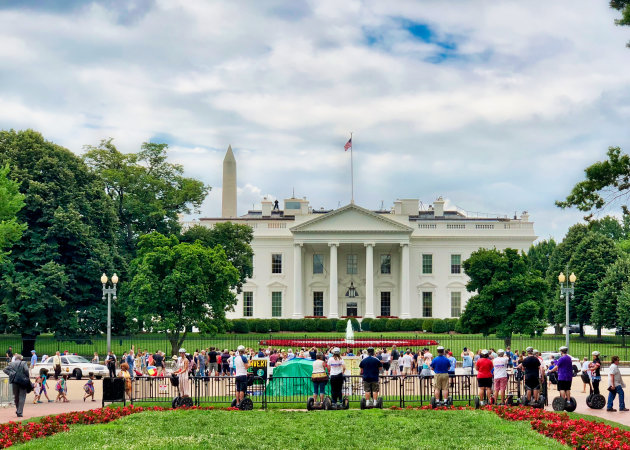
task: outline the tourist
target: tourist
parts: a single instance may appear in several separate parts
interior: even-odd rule
[[[33,369],[37,363],[38,359],[37,355],[35,350],[34,349],[30,351],[32,352],[31,353],[30,368]]]
[[[110,350],[105,360],[106,367],[108,368],[109,373],[109,377],[112,378],[116,377],[116,357],[114,353]]]
[[[327,365],[324,359],[324,356],[322,352],[316,352],[316,358],[313,364],[311,377],[313,386],[313,398],[315,403],[323,403],[325,394],[325,388],[328,382]],[[318,394],[319,396],[319,402],[318,401]]]
[[[391,356],[390,354],[391,364],[390,363],[391,371],[391,375],[396,377],[399,373],[399,362],[400,354],[398,350],[396,345],[392,345]]]
[[[91,363],[94,364],[99,364],[100,360],[99,357],[98,352],[94,352],[93,359],[92,357]]]
[[[489,358],[489,354],[488,350],[484,349],[480,352],[480,357],[477,361],[476,366],[477,372],[477,378],[479,394],[479,400],[482,401],[488,402],[492,394],[492,377],[493,363]]]
[[[348,348],[347,351],[346,356],[353,357],[355,356],[353,352],[353,349],[352,348]]]
[[[42,403],[40,400],[41,393],[41,389],[42,377],[38,376],[33,384],[34,399],[33,404]]]
[[[48,402],[54,402],[49,397],[47,393],[47,390],[48,370],[44,368],[42,368],[41,370],[40,368],[41,385],[41,389],[40,400],[41,398],[41,394],[43,394],[46,398]]]
[[[560,395],[567,403],[571,399],[570,392],[572,383],[573,373],[572,362],[571,358],[568,354],[568,347],[563,346],[559,348],[561,356],[558,360],[556,366],[548,372],[558,372],[558,380],[557,384]]]
[[[58,380],[61,373],[61,358],[60,353],[58,350],[53,357],[53,367],[55,376],[55,380]]]
[[[214,376],[218,376],[218,368],[217,355],[219,355],[218,349],[215,349],[215,347],[210,347],[210,349],[207,356],[209,357],[207,358],[208,364],[208,376],[212,376],[213,372],[215,372]]]
[[[377,401],[379,389],[379,368],[381,367],[381,363],[378,359],[374,357],[374,348],[370,346],[367,350],[368,356],[360,362],[359,366],[361,375],[363,380],[363,388],[365,393],[366,403],[367,406],[375,406]],[[411,352],[409,348],[406,354],[409,358],[409,369],[411,365]]]
[[[128,369],[130,369],[128,363],[124,362],[120,364],[120,371],[118,376],[124,379],[125,393],[131,401],[132,387],[132,379]]]
[[[533,402],[538,403],[540,391],[541,370],[542,366],[538,358],[534,355],[534,351],[532,347],[527,347],[527,356],[518,367],[524,370],[525,383],[527,394],[526,392],[528,402],[532,402],[532,390],[533,392]]]
[[[85,395],[84,393],[83,401],[85,402],[87,398],[91,397],[91,401],[95,401],[94,397],[95,393],[94,379],[94,375],[91,371],[89,374],[88,380],[84,386]]]
[[[333,406],[338,402],[342,402],[342,390],[344,373],[346,369],[343,359],[341,357],[341,353],[339,348],[333,348],[332,352],[332,356],[328,361],[328,365],[330,368],[330,380],[332,400]]]
[[[584,357],[583,360],[581,368],[582,373],[583,389],[582,393],[586,393],[586,389],[590,384],[590,375],[589,364],[590,364],[587,357]]]
[[[187,356],[186,350],[184,348],[180,348],[179,351],[180,358],[176,369],[173,373],[173,375],[178,375],[179,381],[179,387],[180,397],[190,397],[190,383],[189,381],[190,361]]]
[[[12,386],[14,397],[14,403],[16,407],[16,413],[17,417],[23,417],[23,409],[25,404],[27,392],[27,384],[30,383],[29,372],[28,367],[21,354],[17,353],[11,356],[12,360],[4,371],[9,377],[9,379],[13,378]]]
[[[135,357],[134,350],[135,346],[133,344],[125,359],[123,360],[128,364],[129,368],[128,370],[131,378],[131,380],[133,380],[135,375],[134,370],[135,372]]]
[[[503,349],[499,349],[497,353],[497,357],[492,360],[494,372],[493,374],[494,378],[494,402],[496,405],[500,394],[502,404],[506,404],[506,393],[508,378],[507,370],[510,359],[506,356],[504,356],[505,353]]]
[[[197,357],[198,371],[197,375],[201,377],[205,377],[206,375],[206,352],[205,350],[201,350]],[[218,376],[218,372],[217,374],[214,376]]]
[[[390,367],[390,362],[391,356],[390,354],[385,347],[384,347],[381,353],[381,357],[380,359],[383,366],[383,371],[385,376],[389,375]],[[389,380],[385,380],[385,382],[389,382]]]
[[[472,352],[467,349],[469,348],[465,347],[464,346],[462,353],[461,352],[462,362],[462,367],[465,375],[472,375],[473,365]]]
[[[498,355],[494,348],[491,348],[489,354],[490,352],[490,359],[495,359]]]
[[[507,346],[505,350],[505,355],[508,359],[508,368],[514,367],[513,366],[513,359],[512,361],[513,354],[510,346]]]
[[[599,386],[601,379],[601,361],[599,357],[600,354],[599,351],[592,351],[592,360],[589,366],[589,370],[591,374],[591,379],[593,387],[594,394],[600,394]]]
[[[56,402],[62,401],[63,399],[63,402],[70,402],[67,398],[67,388],[68,390],[67,381],[68,376],[67,374],[63,374],[61,378],[57,383],[56,387],[56,391],[58,392],[56,400]]]
[[[42,355],[41,364],[45,364],[47,361],[49,357],[47,354]]]
[[[9,364],[14,361],[13,360],[14,353],[13,352],[12,346],[9,346],[7,351],[6,354],[7,360],[7,364]]]
[[[625,412],[629,410],[625,406],[625,401],[623,388],[626,387],[621,375],[619,368],[619,357],[614,355],[611,359],[611,364],[608,371],[609,375],[609,385],[608,390],[609,392],[607,406],[607,411],[612,412],[616,411],[613,407],[613,403],[616,396],[619,395],[619,412]]]
[[[474,356],[473,357],[473,365],[476,366],[476,364],[480,357],[481,349],[478,349]]]
[[[161,377],[165,376],[165,362],[164,353],[158,350],[153,356],[154,363],[157,369],[157,376],[161,376]]]
[[[240,345],[237,349],[237,354],[232,357],[233,361],[232,367],[234,367],[236,376],[235,378],[236,390],[236,406],[237,408],[245,397],[247,389],[247,369],[250,367],[246,356],[244,356],[245,350],[244,346]]]
[[[445,352],[446,356],[449,361],[450,365],[448,372],[450,383],[451,388],[455,387],[454,386],[456,367],[456,358],[452,355],[454,354],[448,348]]]
[[[444,347],[438,345],[437,350],[438,356],[432,360],[430,367],[435,372],[434,383],[434,394],[435,398],[445,400],[448,398],[449,384],[449,371],[451,367],[451,363],[447,357],[445,356]],[[439,396],[441,392],[442,397]]]
[[[410,375],[411,375],[412,366],[413,362],[413,358],[411,354],[411,349],[407,348],[405,353],[401,359],[402,365],[402,373],[405,378]]]
[[[317,351],[315,347],[314,346],[308,351],[309,355],[310,359],[311,359],[315,360],[317,357]]]
[[[291,348],[289,348],[287,352],[287,358],[286,356],[287,361],[295,358],[295,354],[293,352]]]
[[[432,356],[430,352],[426,348],[422,350],[421,355],[419,362],[421,366],[419,375],[423,377],[429,377],[432,375],[430,366],[432,361]]]
[[[228,349],[224,349],[223,353],[221,355],[222,371],[222,375],[225,376],[230,376],[230,353]]]

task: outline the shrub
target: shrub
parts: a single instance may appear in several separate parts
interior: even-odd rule
[[[432,332],[435,333],[446,333],[448,330],[448,326],[445,320],[440,319],[436,319],[433,321],[432,328]]]
[[[249,331],[249,325],[247,320],[243,319],[237,319],[233,321],[233,329],[234,333],[243,334],[248,333]]]
[[[270,328],[269,325],[269,320],[267,319],[259,319],[254,328],[257,333],[268,333]]]
[[[415,324],[414,319],[402,319],[400,329],[401,327],[401,331],[415,331],[415,327],[414,329]]]
[[[304,331],[309,332],[313,332],[317,331],[317,324],[316,320],[312,319],[303,319],[303,321]]]
[[[366,318],[362,320],[361,325],[361,330],[364,331],[370,331],[370,324],[375,320],[371,318]]]
[[[267,322],[269,322],[268,326],[272,333],[281,331],[280,330],[280,320],[276,319],[271,319]]]
[[[345,332],[346,328],[346,322],[343,320],[338,320],[336,323],[335,330],[338,332]]]
[[[400,331],[401,327],[402,320],[400,319],[389,319],[386,326],[386,331]]]
[[[450,319],[445,319],[445,321],[447,325],[447,331],[450,332],[455,331],[456,325],[457,327],[458,319],[456,318],[448,318]]]
[[[389,319],[381,318],[373,320],[370,324],[370,330],[373,332],[383,332],[386,330]]]
[[[337,325],[339,321],[339,319],[329,319],[327,320],[331,323],[331,327],[330,331],[336,331]]]
[[[433,326],[433,320],[435,319],[424,319],[422,322],[422,330],[428,332],[432,332]]]
[[[327,319],[321,318],[319,319],[315,319],[316,325],[316,331],[325,332],[329,332],[333,330],[333,326],[332,322]]]
[[[468,329],[463,325],[461,318],[457,321],[457,323],[455,327],[455,331],[458,333],[464,334],[468,333]]]

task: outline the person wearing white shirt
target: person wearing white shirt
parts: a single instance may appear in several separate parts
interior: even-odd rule
[[[609,377],[609,391],[607,407],[607,412],[613,412],[617,411],[613,407],[613,403],[616,396],[619,395],[619,412],[625,412],[629,411],[625,406],[625,401],[623,388],[626,387],[621,375],[618,365],[619,363],[619,356],[613,356],[611,360],[611,364],[608,371]]]
[[[583,391],[581,392],[585,393],[586,391],[586,387],[590,385],[590,379],[591,375],[590,373],[589,366],[590,362],[589,362],[587,357],[584,357],[581,369],[582,372],[581,376],[583,383]]]
[[[509,358],[503,355],[505,353],[503,349],[499,349],[497,353],[497,357],[492,360],[494,368],[494,400],[495,404],[498,404],[499,393],[501,395],[502,403],[505,403],[506,399],[506,392],[508,377],[507,369],[509,360]]]
[[[412,368],[413,362],[413,357],[411,354],[411,350],[407,349],[405,353],[401,359],[402,360],[403,374],[404,376],[411,375]]]

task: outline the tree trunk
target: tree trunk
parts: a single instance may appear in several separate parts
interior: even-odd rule
[[[600,326],[598,327],[597,328],[597,337],[598,341],[601,341],[602,331],[602,327]]]
[[[22,349],[21,353],[25,360],[30,360],[31,350],[35,349],[36,336],[30,335],[22,335]]]
[[[563,329],[562,324],[555,323],[555,329],[554,334],[558,335],[562,335],[563,333]]]
[[[580,337],[584,338],[584,325],[583,323],[579,323],[579,325]]]
[[[180,347],[181,349],[182,347],[184,342],[187,334],[187,331],[182,334],[178,333],[174,334],[169,334],[168,339],[171,344],[171,354],[174,355],[178,355]]]

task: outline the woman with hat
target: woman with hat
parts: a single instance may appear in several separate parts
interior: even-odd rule
[[[342,394],[343,378],[346,367],[342,358],[340,349],[336,347],[332,350],[332,356],[328,360],[328,365],[330,368],[330,379],[332,402],[334,406],[338,402],[342,402]]]
[[[591,362],[589,365],[589,369],[592,375],[592,381],[593,389],[595,394],[600,394],[599,386],[601,379],[601,375],[600,371],[601,365],[601,361],[599,357],[600,353],[597,351],[593,351],[592,354],[593,357]]]
[[[179,351],[180,358],[178,359],[176,372],[174,370],[173,375],[179,375],[179,388],[181,397],[190,397],[190,386],[188,372],[189,374],[189,361],[186,355],[186,351],[184,348],[180,348]]]

